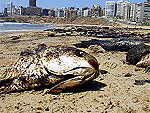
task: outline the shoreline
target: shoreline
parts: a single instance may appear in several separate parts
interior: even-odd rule
[[[72,22],[70,22],[70,19],[72,18],[57,18],[45,16],[41,17],[37,17],[39,18],[33,16],[32,18],[28,16],[24,16],[12,15],[13,16],[9,16],[5,18],[5,17],[0,19],[3,21],[10,21],[15,22],[13,21],[18,22],[26,23],[41,24],[46,24],[60,26],[97,26],[99,27],[104,26],[121,27],[126,28],[143,29],[150,29],[150,26],[142,26],[128,25],[117,22],[108,22],[110,21],[106,19],[102,19],[90,17],[79,17],[75,20]]]
[[[146,30],[144,31],[149,30],[150,30],[150,28],[145,26],[137,26],[139,27],[132,26],[128,27],[130,26],[125,26],[125,24],[122,28],[122,26],[107,26],[95,25],[91,25],[81,24],[83,25],[79,24],[58,24],[44,23],[30,23],[33,24],[41,24],[45,25],[44,24],[53,26],[51,27],[53,28],[49,28],[47,29],[48,28],[43,29],[39,29],[35,30],[37,29],[29,30],[22,30],[18,31],[20,30],[10,31],[0,32],[0,34],[5,33],[16,33],[23,32],[38,31],[44,31],[55,28],[55,27],[59,28],[60,26],[60,28],[67,27],[91,27],[106,28],[111,29],[115,28],[120,29],[124,29],[139,30]]]
[[[45,24],[31,23],[23,23],[9,22],[2,22],[4,23],[0,23],[0,30],[1,28],[0,33],[16,32],[31,31],[44,30],[53,28],[57,28],[58,26],[53,25],[49,24]]]

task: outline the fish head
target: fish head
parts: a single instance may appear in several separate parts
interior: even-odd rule
[[[93,79],[97,78],[99,74],[99,66],[98,62],[94,57],[87,53],[78,49],[71,47],[65,47],[57,46],[55,47],[50,47],[46,50],[44,52],[41,57],[41,61],[43,65],[49,74],[56,77],[57,78],[62,78],[61,81],[56,84],[51,88],[49,92],[54,93],[63,91],[63,90],[75,87],[81,85],[86,82]]]

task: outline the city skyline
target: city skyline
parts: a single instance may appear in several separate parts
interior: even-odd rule
[[[104,9],[106,1],[119,1],[117,0],[81,0],[83,1],[79,0],[58,0],[54,2],[51,0],[44,0],[44,2],[39,0],[37,0],[37,5],[38,7],[47,8],[56,8],[69,7],[74,6],[72,7],[77,7],[81,8],[86,6],[88,7],[92,7],[92,5],[96,4],[100,4]],[[12,3],[16,6],[21,6],[28,7],[29,5],[29,0],[24,1],[12,0],[0,0],[0,11],[3,11],[4,9],[4,7],[6,7],[7,2],[14,2]],[[147,0],[128,0],[129,2],[136,3],[143,2]]]

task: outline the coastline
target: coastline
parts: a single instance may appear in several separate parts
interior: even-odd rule
[[[93,81],[91,81],[84,85],[79,87],[74,91],[70,89],[70,92],[57,94],[58,95],[52,94],[44,94],[45,89],[37,91],[34,90],[21,92],[12,93],[0,96],[0,112],[34,112],[32,113],[41,112],[94,112],[92,113],[99,112],[111,112],[115,113],[119,112],[132,113],[130,112],[141,113],[146,113],[150,112],[150,107],[149,109],[150,101],[150,84],[147,83],[143,85],[134,85],[135,80],[139,80],[150,79],[149,73],[145,73],[143,68],[139,68],[133,65],[128,65],[125,61],[126,56],[126,52],[108,52],[103,49],[99,46],[91,46],[88,48],[82,48],[81,50],[85,51],[96,57],[100,65],[99,70],[105,70],[109,73],[105,74],[100,74],[98,78]],[[74,33],[69,32],[65,33],[56,33],[50,30],[40,30],[36,31],[31,31],[8,33],[1,33],[0,42],[0,76],[9,65],[16,62],[19,57],[20,52],[25,49],[32,49],[36,48],[38,44],[43,42],[49,46],[53,46],[57,45],[68,46],[74,47],[73,44],[78,43],[82,41],[87,41],[91,39],[99,39],[92,36],[82,36],[78,33]],[[144,35],[150,32],[150,30],[134,29],[123,29],[119,29],[118,32],[137,33]],[[73,29],[74,27],[66,25],[61,27],[61,29]],[[112,26],[109,30],[117,32]],[[124,76],[129,73],[132,77],[126,77]],[[51,33],[55,33],[55,36],[53,37],[50,36]],[[18,37],[18,39],[12,40],[14,37]],[[86,27],[92,27],[92,25],[87,25]],[[79,28],[84,27],[82,24]]]
[[[4,16],[4,18],[0,18],[0,21],[11,22],[25,23],[38,24],[43,24],[55,26],[62,27],[66,27],[70,26],[70,27],[74,26],[78,26],[85,27],[83,26],[91,27],[89,26],[98,27],[109,27],[129,29],[134,29],[149,30],[150,28],[150,26],[142,26],[128,25],[117,22],[109,22],[109,20],[97,18],[87,17],[79,17],[75,20],[72,22],[69,20],[72,18],[62,18],[46,17],[48,16],[43,17],[39,17],[33,16],[34,17],[27,16],[23,16],[11,15],[13,16],[9,16],[5,18]]]
[[[43,30],[52,28],[56,28],[58,27],[50,24],[43,24],[29,23],[23,23],[9,22],[0,22],[0,33],[16,32],[30,31]]]

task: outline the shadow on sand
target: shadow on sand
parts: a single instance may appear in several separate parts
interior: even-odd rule
[[[70,93],[68,92],[77,93],[91,91],[104,91],[100,89],[107,86],[107,85],[103,83],[96,81],[88,81],[88,82],[80,86],[70,89],[65,90],[64,93]]]

